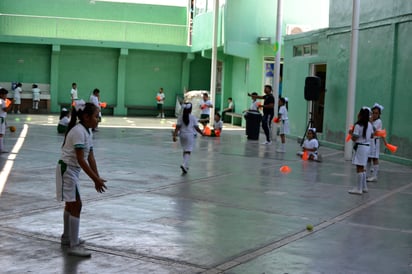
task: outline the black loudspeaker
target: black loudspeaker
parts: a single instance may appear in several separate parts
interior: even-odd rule
[[[321,88],[321,80],[319,77],[315,76],[307,76],[305,80],[304,94],[305,100],[310,101],[316,101],[319,99]]]

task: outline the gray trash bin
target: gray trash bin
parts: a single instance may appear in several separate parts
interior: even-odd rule
[[[257,111],[247,111],[245,115],[246,123],[246,134],[248,139],[253,140],[257,140],[259,139],[260,129],[261,119],[262,121],[262,115]]]

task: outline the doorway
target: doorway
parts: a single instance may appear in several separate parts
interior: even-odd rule
[[[321,80],[321,88],[319,98],[317,101],[309,101],[309,107],[308,109],[312,111],[312,117],[313,127],[316,128],[317,133],[322,133],[323,131],[324,110],[325,106],[324,105],[325,101],[326,89],[326,80],[327,64],[311,64],[311,75],[319,77]]]

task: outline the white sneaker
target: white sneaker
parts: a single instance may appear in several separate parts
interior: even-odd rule
[[[261,144],[265,145],[268,145],[272,144],[272,141],[266,141]]]
[[[365,180],[368,182],[377,182],[377,177],[373,176],[371,177],[369,177]]]
[[[277,151],[275,152],[285,153],[286,152],[285,149],[279,148],[275,150]]]
[[[350,190],[347,192],[350,194],[358,195],[362,195],[363,192],[357,188],[354,188]]]
[[[76,247],[69,248],[68,253],[68,255],[82,257],[91,257],[91,252],[90,252],[86,250],[82,247],[78,246],[74,246]]]
[[[157,118],[161,118],[161,114],[159,114],[155,117]]]
[[[363,189],[362,192],[364,193],[368,193],[368,189]]]

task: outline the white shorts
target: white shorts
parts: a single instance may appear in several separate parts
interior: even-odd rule
[[[370,146],[368,145],[361,145],[359,144],[354,152],[352,156],[352,164],[362,166],[366,166],[368,159],[369,152],[370,150]]]
[[[379,138],[375,138],[371,140],[369,156],[369,158],[379,158],[380,150],[380,140]]]
[[[289,124],[288,120],[282,120],[280,124],[280,129],[279,134],[289,134]]]
[[[56,199],[59,201],[72,202],[76,202],[76,190],[80,196],[79,184],[79,176],[81,169],[80,167],[69,166],[60,160],[56,168]]]
[[[182,134],[181,132],[180,137],[180,143],[182,148],[184,152],[190,152],[194,149],[193,148],[195,142],[195,138],[193,133],[186,133]]]
[[[16,105],[20,105],[21,103],[21,98],[14,98],[14,104]]]

